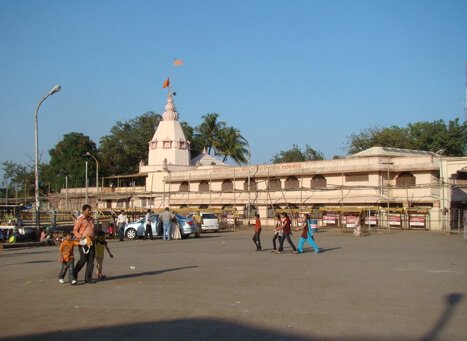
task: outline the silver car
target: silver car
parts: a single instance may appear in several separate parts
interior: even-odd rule
[[[200,237],[200,230],[196,223],[192,219],[176,214],[177,226],[180,230],[181,237],[184,239],[192,235],[196,237]],[[145,231],[145,218],[142,218],[137,221],[127,224],[124,230],[124,235],[129,239],[134,239],[144,237]],[[151,214],[149,218],[151,225],[153,236],[162,236],[163,232],[162,223],[159,218],[159,214]]]
[[[218,232],[220,227],[219,226],[219,221],[216,215],[212,213],[208,212],[202,212],[200,213],[202,220],[201,227],[201,231],[211,231]],[[194,213],[192,213],[188,215],[188,217],[193,219],[194,215]]]

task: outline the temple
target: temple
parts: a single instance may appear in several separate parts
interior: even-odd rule
[[[105,179],[104,186],[89,189],[88,202],[101,210],[131,210],[151,208],[157,210],[168,206],[177,211],[198,209],[211,210],[225,216],[235,210],[246,223],[256,213],[260,214],[265,224],[272,223],[276,211],[309,212],[318,218],[321,226],[328,226],[348,224],[350,217],[365,211],[369,225],[406,228],[415,227],[436,230],[447,229],[460,223],[467,208],[467,157],[447,157],[432,152],[381,147],[375,147],[347,157],[338,159],[277,164],[265,164],[245,166],[229,166],[204,151],[194,158],[190,158],[190,143],[184,135],[175,106],[173,93],[169,91],[163,117],[148,145],[148,159],[147,166],[141,161],[138,174],[116,176]],[[69,207],[79,209],[85,198],[83,190],[69,188],[49,200],[57,210]]]

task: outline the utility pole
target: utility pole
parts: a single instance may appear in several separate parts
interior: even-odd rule
[[[390,173],[390,169],[389,167],[395,163],[393,161],[392,163],[388,157],[388,161],[384,162],[380,162],[381,165],[386,165],[387,167],[387,177],[386,181],[387,195],[387,226],[389,229],[390,225],[389,215],[390,205],[390,188],[389,183]]]

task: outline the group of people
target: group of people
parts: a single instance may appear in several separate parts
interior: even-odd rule
[[[96,263],[97,273],[96,273],[98,281],[104,279],[103,268],[104,255],[106,250],[111,258],[114,258],[105,239],[105,234],[102,230],[96,233],[93,219],[91,206],[86,204],[82,208],[82,214],[76,220],[74,226],[73,231],[64,234],[64,239],[60,245],[60,256],[61,270],[59,274],[59,283],[63,284],[65,281],[65,277],[68,271],[69,281],[71,285],[77,284],[79,271],[86,265],[84,283],[93,284],[94,260]],[[77,245],[80,257],[75,267],[74,260],[74,247]]]
[[[166,207],[163,213],[161,213],[159,217],[163,227],[163,239],[166,240],[177,239],[181,239],[181,235],[179,230],[175,224],[172,223],[175,221],[175,215],[171,213],[168,207]],[[119,215],[117,216],[116,221],[117,228],[115,231],[115,227],[113,223],[109,224],[108,230],[109,238],[113,239],[117,232],[120,241],[124,241],[125,228],[128,224],[129,220],[123,209],[121,210]],[[154,239],[154,235],[152,229],[153,218],[152,217],[152,210],[148,209],[144,218],[144,239]]]
[[[302,231],[298,243],[298,248],[296,248],[291,238],[292,233],[291,220],[287,213],[285,212],[276,215],[276,218],[274,230],[274,235],[272,241],[273,247],[272,251],[278,254],[282,253],[284,249],[284,243],[286,239],[288,243],[292,248],[294,253],[303,253],[303,247],[307,241],[316,254],[320,252],[319,248],[314,239],[314,235],[316,230],[317,225],[311,218],[309,214],[305,214],[303,224],[303,226],[295,228],[295,231]],[[256,251],[260,251],[262,250],[260,238],[261,230],[261,223],[259,214],[255,214],[255,232],[252,239],[256,247]],[[279,241],[279,248],[277,248],[277,241]]]

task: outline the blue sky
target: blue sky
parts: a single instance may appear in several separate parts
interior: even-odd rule
[[[0,0],[0,114],[2,125],[0,137],[0,163],[8,160],[32,165],[34,152],[34,111],[37,104],[53,85],[62,84],[62,90],[45,101],[39,112],[39,148],[43,159],[48,161],[48,151],[70,131],[82,132],[98,143],[118,120],[126,121],[148,111],[163,112],[167,94],[160,85],[169,75],[177,93],[175,100],[181,120],[195,126],[201,122],[201,115],[212,112],[220,113],[220,119],[239,129],[252,145],[252,163],[268,163],[275,154],[296,144],[303,149],[306,144],[330,157],[344,154],[348,136],[369,127],[402,126],[419,121],[463,119],[464,85],[464,64],[467,60],[467,1],[399,1],[301,1],[297,0],[227,1],[72,1]],[[174,57],[182,59],[186,64],[176,69],[171,65]]]

